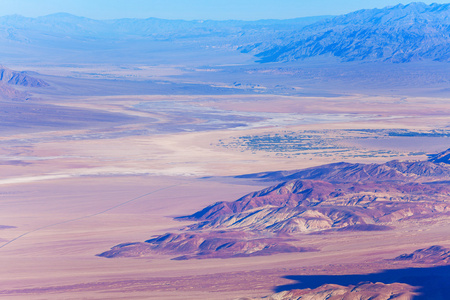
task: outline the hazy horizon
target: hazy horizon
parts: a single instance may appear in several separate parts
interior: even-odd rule
[[[371,9],[420,2],[427,4],[436,3],[443,4],[449,1],[414,1],[402,2],[389,0],[377,1],[372,0],[363,2],[353,0],[339,1],[324,0],[316,1],[304,1],[286,0],[278,1],[264,0],[260,1],[252,0],[243,1],[231,0],[227,1],[219,0],[213,2],[205,0],[196,0],[187,2],[183,0],[173,0],[167,1],[151,0],[147,1],[137,0],[123,1],[125,0],[67,1],[44,0],[39,2],[28,0],[3,0],[1,16],[16,15],[35,18],[58,13],[66,13],[82,17],[99,20],[130,18],[142,19],[149,18],[154,18],[174,20],[236,20],[251,21],[267,19],[288,19],[329,15],[340,15],[363,9]]]

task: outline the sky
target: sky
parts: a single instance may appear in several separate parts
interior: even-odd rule
[[[300,17],[326,15],[338,15],[361,9],[380,8],[387,6],[391,6],[401,3],[406,4],[412,1],[378,0],[0,0],[0,16],[15,14],[31,17],[41,16],[59,12],[64,12],[95,19],[140,18],[156,17],[166,19],[203,20],[209,19],[218,20],[236,19],[241,20],[276,19],[286,19]],[[448,3],[450,0],[442,1],[421,1],[428,4],[433,3]]]

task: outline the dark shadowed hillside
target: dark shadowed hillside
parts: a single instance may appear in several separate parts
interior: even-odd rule
[[[448,150],[438,153],[439,154],[430,155],[429,161],[435,163],[441,163],[446,164],[444,165],[450,164],[450,149],[446,149]]]

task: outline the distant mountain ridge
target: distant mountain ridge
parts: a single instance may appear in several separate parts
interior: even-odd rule
[[[323,16],[282,20],[241,21],[237,20],[219,21],[208,20],[202,21],[168,20],[154,18],[138,19],[97,20],[61,13],[35,18],[28,18],[17,15],[0,17],[0,46],[5,49],[0,50],[0,55],[14,56],[16,47],[27,45],[28,49],[46,54],[58,49],[54,54],[61,55],[65,53],[73,57],[72,52],[110,49],[119,52],[118,57],[124,57],[120,53],[128,54],[138,46],[153,52],[168,46],[163,43],[171,42],[170,49],[175,49],[173,43],[183,44],[177,51],[183,51],[187,45],[206,50],[223,49],[235,53],[251,53],[258,62],[287,62],[318,57],[336,59],[343,62],[356,61],[366,61],[404,63],[422,60],[444,62],[450,62],[450,4],[436,4],[412,3],[379,9],[362,10],[335,17]]]
[[[218,55],[228,54],[238,60],[243,59],[251,59],[251,55],[243,55],[236,49],[241,45],[253,43],[259,40],[266,40],[279,35],[283,32],[290,32],[324,19],[329,16],[279,20],[239,21],[238,20],[218,21],[209,20],[203,21],[168,20],[154,18],[137,19],[96,20],[63,13],[59,13],[36,18],[29,18],[17,15],[0,17],[0,55],[3,59],[3,63],[9,64],[27,61],[40,63],[43,59],[51,62],[78,63],[97,63],[101,62],[115,63],[119,62],[134,63],[175,64],[179,62],[185,63],[193,60],[198,60],[203,64],[208,64],[207,58],[211,55],[210,62],[219,59]]]
[[[279,62],[300,60],[320,56],[331,56],[343,61],[379,61],[399,63],[426,60],[450,62],[450,4],[432,4],[416,3],[378,9],[362,10],[318,22],[295,32],[280,37],[277,42],[265,41],[256,45],[249,45],[241,51],[252,51],[263,62]]]
[[[416,162],[404,161],[391,161],[381,164],[366,164],[339,162],[300,170],[282,171],[266,172],[242,175],[237,176],[234,178],[242,178],[255,179],[265,181],[285,181],[299,179],[322,180],[333,182],[353,182],[369,180],[370,181],[410,181],[420,178],[437,177],[435,178],[450,177],[450,168],[444,164],[438,164],[441,162],[449,162],[448,158],[450,151],[447,150],[438,154],[432,155],[429,161],[420,161]]]
[[[35,18],[24,17],[19,15],[11,15],[0,17],[0,28],[5,29],[8,34],[7,39],[19,41],[31,41],[32,36],[27,36],[32,33],[60,35],[64,38],[68,36],[78,39],[112,39],[112,40],[137,37],[144,38],[169,39],[218,35],[224,37],[233,38],[263,29],[264,32],[271,31],[291,31],[330,17],[326,16],[309,17],[281,20],[265,20],[251,21],[229,20],[222,21],[208,20],[196,20],[192,21],[182,20],[171,20],[155,18],[138,19],[130,18],[106,20],[97,20],[73,15],[66,13],[58,13]]]

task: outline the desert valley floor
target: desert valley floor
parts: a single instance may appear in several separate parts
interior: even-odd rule
[[[390,291],[409,295],[419,292],[430,293],[434,284],[422,287],[406,277],[422,278],[417,273],[448,279],[448,261],[416,261],[394,258],[436,245],[449,249],[450,216],[445,212],[434,218],[417,217],[404,222],[396,220],[390,230],[345,230],[314,234],[310,232],[298,234],[300,245],[314,250],[236,257],[174,260],[174,253],[153,253],[131,257],[106,258],[97,256],[119,244],[140,242],[172,232],[186,232],[186,226],[197,224],[192,220],[179,220],[174,218],[191,215],[215,203],[223,201],[233,202],[247,194],[279,183],[241,175],[272,171],[304,169],[344,161],[349,163],[380,164],[395,160],[426,161],[429,155],[450,149],[450,107],[444,93],[426,96],[418,91],[408,95],[382,90],[369,94],[359,90],[342,93],[334,91],[323,92],[308,90],[303,94],[277,94],[210,84],[197,91],[196,83],[183,94],[181,82],[129,81],[87,78],[94,72],[99,72],[99,66],[78,70],[80,77],[64,77],[73,70],[49,68],[34,76],[48,83],[47,87],[22,88],[32,97],[25,101],[2,100],[0,128],[0,258],[1,264],[0,299],[235,299],[256,298],[294,289],[316,289],[325,284],[352,286],[365,282],[393,284],[399,279],[399,286],[389,286]],[[177,75],[177,68],[151,69],[162,77]]]

